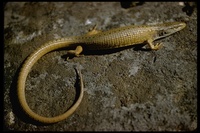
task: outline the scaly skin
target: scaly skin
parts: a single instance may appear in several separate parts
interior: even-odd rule
[[[25,82],[28,74],[34,64],[44,55],[49,52],[62,48],[66,47],[77,46],[76,50],[69,50],[67,54],[71,54],[75,56],[79,56],[83,49],[82,46],[87,49],[99,50],[106,49],[110,49],[128,46],[142,43],[146,42],[152,50],[156,50],[160,48],[161,44],[152,45],[154,40],[168,36],[174,33],[183,29],[187,25],[182,22],[170,22],[168,23],[153,25],[131,26],[122,27],[103,32],[95,30],[95,28],[86,35],[71,37],[63,38],[53,41],[51,41],[42,46],[34,52],[28,57],[23,65],[19,74],[18,83],[18,93],[19,101],[21,105],[24,110],[29,116],[37,121],[44,123],[55,123],[65,119],[73,113],[79,105],[82,99],[83,95],[83,84],[81,72],[78,69],[77,71],[80,81],[80,96],[76,102],[68,111],[63,114],[53,117],[47,117],[41,116],[33,112],[29,107],[26,101],[25,94]]]

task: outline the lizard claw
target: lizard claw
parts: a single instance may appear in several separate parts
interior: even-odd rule
[[[161,48],[162,47],[162,43],[158,43],[154,46],[154,50],[157,50]]]

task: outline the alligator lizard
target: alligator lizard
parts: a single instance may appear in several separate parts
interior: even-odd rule
[[[26,101],[25,94],[25,82],[28,74],[32,67],[41,57],[47,53],[60,48],[67,47],[75,46],[77,48],[74,50],[69,50],[68,53],[78,57],[83,50],[83,48],[87,49],[96,50],[110,49],[123,47],[137,44],[146,43],[149,45],[152,50],[156,50],[160,48],[160,43],[153,45],[153,41],[170,35],[174,33],[183,29],[187,25],[183,22],[169,22],[167,23],[153,25],[129,26],[112,29],[104,32],[98,31],[94,28],[93,30],[86,34],[81,36],[77,36],[62,38],[57,40],[51,41],[45,44],[32,53],[26,60],[23,65],[19,74],[17,90],[18,94],[19,101],[21,105],[24,110],[29,116],[37,121],[44,123],[53,123],[58,122],[65,119],[73,113],[79,105],[82,99],[83,95],[83,83],[81,74],[79,70],[76,70],[80,78],[80,95],[78,99],[74,105],[67,111],[63,114],[53,117],[47,117],[41,116],[33,112],[29,107]]]

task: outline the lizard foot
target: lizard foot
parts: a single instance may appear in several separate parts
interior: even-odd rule
[[[97,26],[97,24],[91,29],[89,29],[89,32],[85,35],[93,35],[98,33],[102,31],[98,30],[96,30]]]
[[[162,43],[158,43],[155,45],[154,46],[153,50],[157,50],[161,48],[162,47]]]
[[[79,57],[84,55],[80,55],[80,54],[83,50],[82,46],[77,46],[75,50],[71,50],[67,51],[67,55],[68,55],[66,59],[67,60],[69,60],[70,57]]]
[[[153,42],[151,39],[147,41],[148,44],[152,50],[157,50],[161,48],[162,44],[163,43],[158,43],[154,45],[152,42]]]

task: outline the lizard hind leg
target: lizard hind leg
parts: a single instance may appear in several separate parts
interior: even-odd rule
[[[93,35],[101,32],[103,31],[97,30],[96,31],[97,25],[96,23],[95,26],[91,29],[89,31],[86,35]]]
[[[66,60],[70,59],[69,58],[69,56],[77,57],[82,56],[84,56],[79,54],[83,51],[83,50],[82,46],[78,45],[80,46],[77,46],[75,50],[71,50],[67,51],[67,55],[68,55]]]

